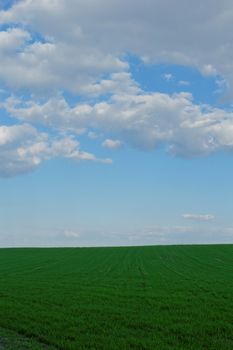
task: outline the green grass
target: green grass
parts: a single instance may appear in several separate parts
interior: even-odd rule
[[[56,349],[75,350],[84,349],[117,350],[122,349],[185,350],[214,349],[233,350],[233,245],[210,245],[208,246],[177,246],[110,248],[72,248],[50,249],[0,249],[0,349]]]

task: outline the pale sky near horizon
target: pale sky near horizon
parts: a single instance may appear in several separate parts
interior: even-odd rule
[[[233,1],[148,0],[143,2],[138,0],[24,0],[8,1],[0,0],[0,247],[17,246],[87,246],[206,243],[233,243],[233,103],[233,41],[232,37]]]

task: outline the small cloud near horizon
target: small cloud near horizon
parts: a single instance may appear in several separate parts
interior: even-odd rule
[[[183,214],[182,216],[184,219],[196,221],[211,221],[215,219],[215,216],[211,214],[194,214],[186,213],[188,214]]]

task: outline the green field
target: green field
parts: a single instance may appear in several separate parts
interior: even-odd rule
[[[204,246],[163,246],[112,248],[0,249],[0,349],[76,349],[105,349],[109,350],[142,349],[164,350],[233,349],[233,245],[208,245]]]

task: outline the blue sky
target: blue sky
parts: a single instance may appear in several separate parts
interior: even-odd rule
[[[70,4],[62,0],[26,1],[2,2],[0,9],[0,194],[0,246],[82,246],[203,243],[233,243],[232,198],[233,159],[232,66],[231,60],[232,40],[228,34],[232,5],[228,0],[219,5],[206,0],[200,13],[192,2],[177,0],[175,8],[161,0],[149,1],[146,7],[139,1],[122,1],[80,1],[69,0]]]

